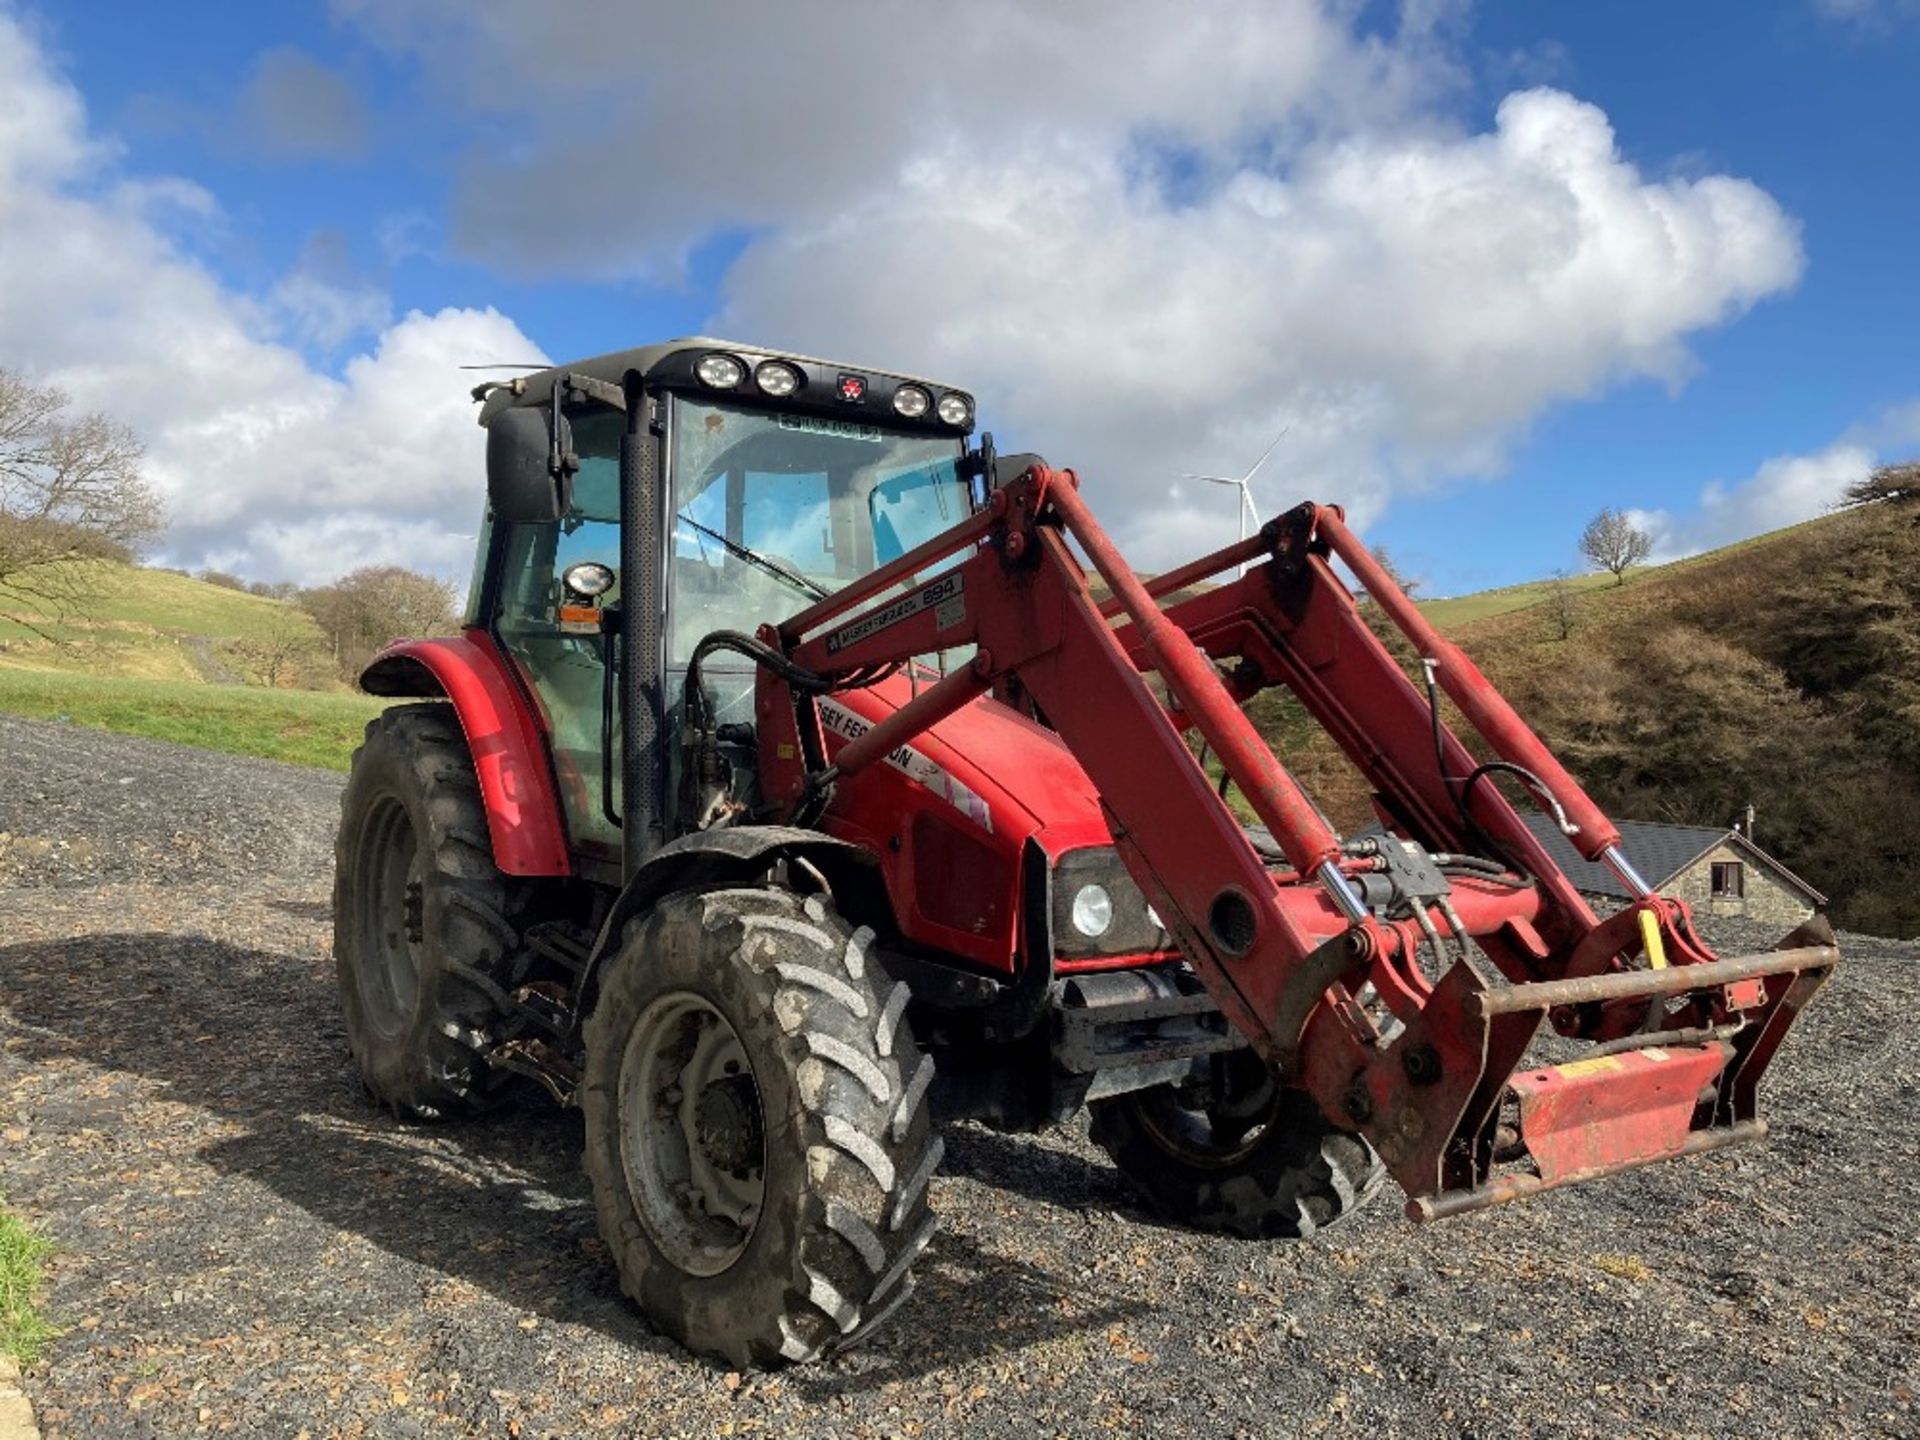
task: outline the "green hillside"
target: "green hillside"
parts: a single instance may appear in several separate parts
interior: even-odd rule
[[[1419,600],[1419,607],[1433,623],[1444,631],[1451,632],[1476,621],[1541,604],[1552,595],[1556,581],[1542,580],[1478,592],[1462,596]],[[1563,582],[1569,593],[1577,595],[1616,584],[1614,577],[1606,572],[1568,576]]]
[[[1558,583],[1574,596],[1621,587],[1609,572],[1601,571],[1567,576],[1564,580],[1543,579],[1454,597],[1421,600],[1420,607],[1437,626],[1451,633],[1510,612],[1532,608],[1550,600]],[[1823,518],[1739,541],[1725,547],[1657,566],[1639,567],[1627,571],[1627,585],[1652,580],[1664,584],[1673,583],[1697,569],[1711,568],[1736,555],[1767,548],[1827,522]]]
[[[142,679],[221,683],[245,679],[254,649],[264,645],[317,650],[322,639],[310,616],[296,606],[199,581],[174,573],[101,561],[67,565],[43,587],[63,594],[60,604],[35,603],[0,589],[0,668],[28,668]],[[325,679],[322,671],[297,677],[311,683]]]
[[[366,721],[384,702],[350,692],[338,681],[320,631],[308,614],[297,606],[166,572],[99,561],[64,568],[42,587],[63,595],[57,607],[0,592],[0,711],[124,732],[234,753],[344,769]]]
[[[1883,504],[1821,518],[1674,564],[1631,572],[1625,585],[1586,577],[1565,607],[1545,606],[1546,584],[1429,603],[1426,611],[1461,643],[1607,810],[1619,817],[1719,826],[1753,803],[1759,843],[1829,895],[1836,919],[1853,928],[1903,937],[1920,934],[1920,894],[1911,881],[1920,850],[1920,505]],[[1289,701],[1262,696],[1251,709],[1274,744],[1338,823],[1371,818],[1358,775]]]

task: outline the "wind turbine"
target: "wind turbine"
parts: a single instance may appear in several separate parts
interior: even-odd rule
[[[1238,509],[1239,539],[1243,541],[1249,536],[1249,520],[1256,531],[1260,524],[1258,512],[1250,493],[1250,481],[1290,430],[1289,426],[1282,429],[1245,474],[1239,477],[1185,473],[1180,478],[1232,486],[1238,489],[1240,503]],[[1239,568],[1239,574],[1244,576],[1247,566],[1243,563]]]

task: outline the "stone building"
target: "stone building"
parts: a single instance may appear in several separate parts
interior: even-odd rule
[[[1827,898],[1735,829],[1699,827],[1635,821],[1615,821],[1622,834],[1621,849],[1634,868],[1657,892],[1687,901],[1696,916],[1737,916],[1768,925],[1794,927],[1825,906]],[[1615,905],[1630,898],[1622,883],[1604,866],[1584,860],[1547,814],[1529,813],[1522,818],[1583,895]]]

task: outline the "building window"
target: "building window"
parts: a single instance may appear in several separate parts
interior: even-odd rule
[[[1740,862],[1714,862],[1711,866],[1710,893],[1713,898],[1744,898],[1744,864]]]

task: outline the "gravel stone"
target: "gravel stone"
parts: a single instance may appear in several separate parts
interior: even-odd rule
[[[66,1332],[23,1381],[48,1437],[594,1435],[900,1436],[1150,1434],[1157,1436],[1913,1436],[1920,1433],[1920,1234],[1910,1197],[1920,1165],[1920,945],[1844,935],[1845,964],[1797,1029],[1768,1081],[1769,1141],[1416,1229],[1389,1193],[1340,1230],[1299,1245],[1203,1237],[1145,1215],[1079,1124],[1036,1140],[955,1127],[933,1201],[944,1217],[908,1306],[872,1342],[831,1363],[774,1375],[725,1373],[654,1335],[617,1292],[579,1168],[579,1119],[543,1104],[452,1127],[403,1127],[368,1104],[350,1064],[333,994],[327,896],[340,777],[52,724],[0,719],[0,1193],[55,1240],[49,1307]]]

